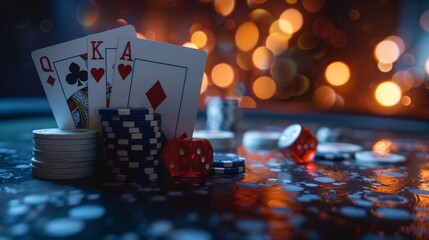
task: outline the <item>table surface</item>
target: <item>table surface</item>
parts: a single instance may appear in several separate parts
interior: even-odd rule
[[[240,145],[234,152],[246,157],[246,173],[241,175],[213,175],[205,179],[167,178],[146,183],[117,183],[90,178],[70,181],[51,181],[36,179],[31,176],[29,163],[32,156],[32,129],[50,127],[55,125],[51,118],[25,118],[0,122],[2,132],[0,142],[0,239],[16,238],[23,239],[48,239],[60,236],[83,239],[291,239],[335,239],[339,238],[360,239],[429,239],[429,141],[426,135],[413,133],[381,131],[339,127],[342,134],[341,141],[360,144],[368,151],[376,141],[387,139],[393,143],[401,154],[406,156],[406,162],[399,164],[387,164],[381,165],[360,163],[354,160],[338,162],[322,161],[301,165],[284,158],[277,150],[262,152],[250,152]],[[242,128],[237,134],[237,141],[241,143],[242,133],[249,129],[282,130],[287,121],[280,119],[244,119]],[[322,124],[315,122],[308,122],[309,129],[316,131]],[[197,129],[204,128],[204,118],[197,121]]]

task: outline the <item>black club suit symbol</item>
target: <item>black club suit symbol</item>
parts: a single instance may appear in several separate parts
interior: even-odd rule
[[[80,70],[80,66],[77,64],[73,62],[72,62],[69,67],[69,69],[70,73],[66,75],[66,80],[68,84],[73,85],[77,83],[78,86],[82,86],[84,81],[85,83],[88,79],[88,74],[86,70]]]

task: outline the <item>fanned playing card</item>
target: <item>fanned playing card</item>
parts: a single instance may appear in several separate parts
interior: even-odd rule
[[[91,129],[99,129],[99,121],[97,115],[91,113],[95,113],[97,109],[110,106],[110,98],[112,89],[113,71],[115,64],[116,49],[118,36],[129,37],[136,37],[136,32],[134,26],[129,25],[118,29],[115,31],[115,35],[101,35],[99,34],[89,35],[87,40],[88,52],[88,91],[90,92],[88,104],[89,116],[89,125]]]
[[[200,91],[207,54],[203,51],[170,44],[144,40],[125,38],[119,38],[116,59],[116,68],[114,72],[113,86],[111,102],[111,106],[116,107],[152,107],[154,111],[162,114],[162,128],[167,138],[190,137],[193,133],[198,105]]]
[[[59,128],[63,129],[88,128],[89,124],[90,114],[95,114],[88,111],[88,95],[92,95],[88,90],[87,52],[87,37],[85,37],[60,44],[33,51],[32,54],[33,61],[37,70],[42,84]],[[118,35],[126,26],[96,34],[99,36]]]

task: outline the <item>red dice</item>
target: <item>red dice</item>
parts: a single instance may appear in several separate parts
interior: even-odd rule
[[[211,143],[207,139],[195,138],[181,138],[177,139],[168,140],[162,152],[162,158],[165,169],[169,172],[170,176],[191,177],[203,177],[208,175],[212,169],[213,157],[213,149]]]
[[[293,124],[286,128],[282,133],[279,139],[278,144],[279,149],[285,157],[291,158],[293,160],[298,163],[307,163],[311,161],[316,153],[317,144],[317,139],[311,131],[306,127],[302,125],[298,124]]]

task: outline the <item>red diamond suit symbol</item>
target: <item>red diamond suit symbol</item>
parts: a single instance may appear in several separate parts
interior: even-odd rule
[[[159,80],[146,92],[146,95],[153,109],[156,110],[156,109],[167,97],[165,93]]]

